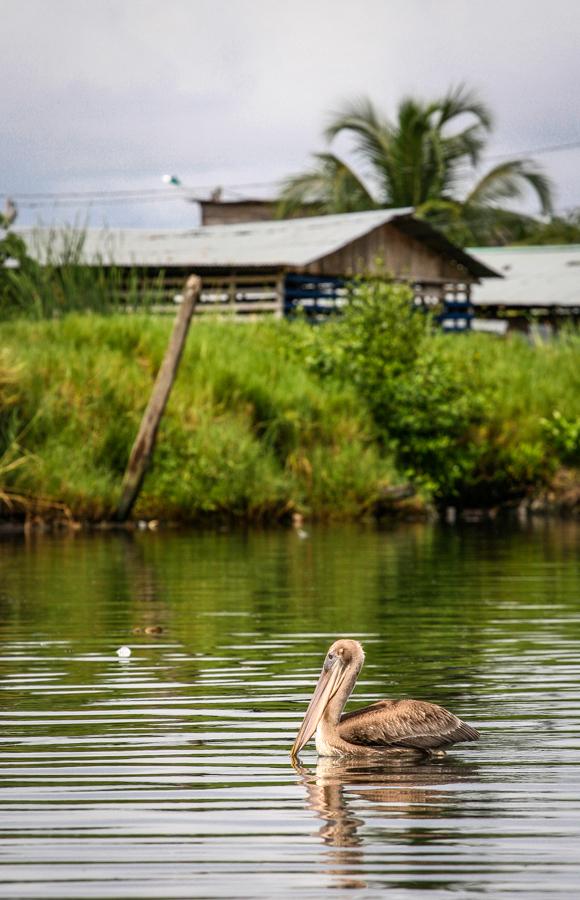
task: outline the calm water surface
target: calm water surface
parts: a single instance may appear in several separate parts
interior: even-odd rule
[[[580,888],[580,526],[543,523],[528,529],[451,529],[422,525],[381,532],[356,528],[313,529],[305,541],[291,533],[105,535],[0,541],[1,730],[0,735],[0,897],[7,898],[141,898],[319,896],[408,897],[578,897]],[[389,696],[415,696],[447,705],[482,731],[481,744],[457,748],[441,761],[418,764],[319,761],[309,747],[298,770],[291,767],[288,752],[329,643],[338,635],[358,636],[365,644],[367,662],[351,704]],[[126,643],[134,650],[130,660],[119,660],[114,651]]]

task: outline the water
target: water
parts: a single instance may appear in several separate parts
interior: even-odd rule
[[[330,888],[333,896],[448,897],[577,897],[580,885],[580,526],[542,523],[523,530],[410,526],[384,532],[355,528],[313,529],[305,541],[293,533],[104,535],[0,541],[1,728],[0,735],[0,898],[320,897]],[[339,634],[360,637],[368,658],[354,696],[358,704],[385,696],[412,696],[444,703],[482,731],[481,744],[456,748],[443,761],[416,763],[317,760],[312,747],[303,753],[301,768],[291,768],[288,752],[329,643]],[[125,643],[133,649],[130,660],[118,660],[115,651]]]

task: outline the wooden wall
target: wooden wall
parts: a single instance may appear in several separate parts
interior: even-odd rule
[[[201,213],[201,226],[244,223],[270,220],[274,219],[275,202],[249,201],[238,202],[200,201]]]
[[[385,272],[397,278],[427,280],[453,280],[465,282],[475,280],[463,267],[439,254],[411,236],[402,233],[391,224],[387,223],[364,236],[350,243],[342,249],[323,258],[304,268],[305,272],[318,275],[351,276]]]
[[[201,226],[270,221],[276,218],[277,201],[249,200],[242,201],[200,201],[201,215]],[[287,218],[299,218],[309,214],[310,210],[306,205],[296,211]]]

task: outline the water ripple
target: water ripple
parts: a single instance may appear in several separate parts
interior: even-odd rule
[[[329,889],[408,900],[427,890],[430,897],[574,897],[580,882],[580,661],[580,576],[575,555],[580,533],[570,528],[533,533],[457,533],[424,525],[388,534],[352,529],[312,530],[307,556],[283,532],[223,538],[204,535],[110,537],[0,545],[0,698],[0,898],[137,898],[319,896]],[[438,762],[406,763],[318,759],[311,749],[295,769],[287,756],[327,646],[339,632],[364,640],[368,661],[355,693],[359,703],[390,695],[426,697],[449,706],[483,730],[480,746],[459,748]],[[130,660],[118,660],[114,651],[125,643],[133,648]],[[159,634],[154,640],[143,631],[152,625]]]

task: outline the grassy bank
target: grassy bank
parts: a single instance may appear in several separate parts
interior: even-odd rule
[[[242,324],[195,321],[161,430],[153,467],[147,477],[134,516],[193,521],[216,515],[256,521],[279,518],[296,509],[320,518],[349,518],[376,510],[392,486],[412,481],[423,500],[473,506],[515,501],[541,490],[564,465],[573,469],[580,463],[580,337],[569,334],[554,342],[533,345],[517,337],[506,341],[483,335],[443,335],[434,333],[424,315],[408,312],[407,296],[390,288],[388,311],[379,292],[365,297],[339,322],[315,329],[303,323],[269,322]],[[171,329],[170,321],[150,316],[71,314],[59,320],[0,322],[0,492],[4,516],[28,503],[42,511],[42,503],[64,504],[75,517],[98,519],[110,516],[117,503],[122,472]]]
[[[154,462],[134,515],[189,520],[220,513],[255,520],[278,517],[297,507],[324,516],[351,517],[373,504],[382,488],[396,479],[390,456],[376,444],[371,416],[362,408],[354,390],[331,379],[325,383],[285,352],[287,335],[272,323],[240,325],[194,322],[176,385],[163,421]],[[6,491],[61,501],[76,515],[95,519],[110,516],[118,499],[121,476],[172,325],[168,320],[146,316],[117,316],[71,315],[60,321],[18,322],[0,324],[0,484]]]

